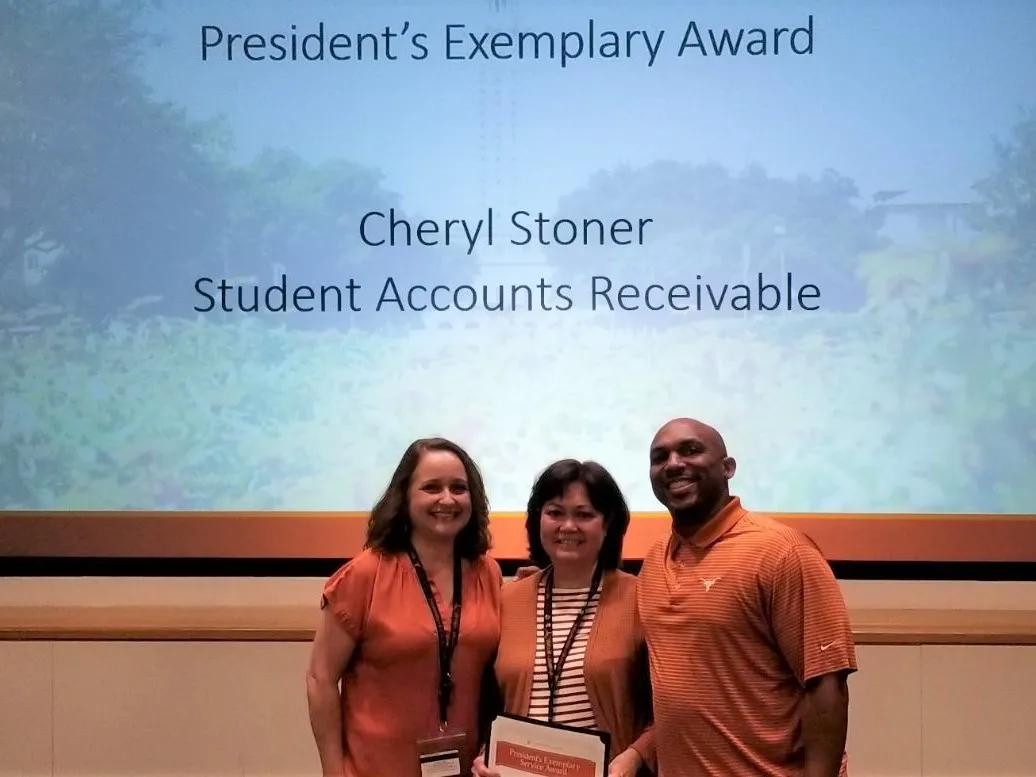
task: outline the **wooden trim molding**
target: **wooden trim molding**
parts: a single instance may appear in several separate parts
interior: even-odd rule
[[[1036,611],[979,610],[859,610],[852,613],[855,638],[858,644],[867,645],[1036,645]]]
[[[363,546],[366,522],[365,513],[247,512],[30,512],[0,512],[0,557],[183,559],[318,559],[354,557]],[[861,562],[1036,562],[1036,515],[962,514],[768,514],[803,531],[815,541],[830,561]],[[512,560],[528,557],[523,514],[495,513],[490,521],[496,558]],[[669,516],[659,513],[638,513],[633,516],[624,544],[625,558],[641,560],[653,542],[669,531]]]
[[[290,606],[181,606],[159,607],[131,606],[97,607],[0,607],[0,641],[22,640],[159,641],[224,641],[305,642],[312,639],[316,613],[312,607]],[[959,611],[930,609],[926,610],[854,610],[852,616],[856,639],[859,645],[1036,645],[1036,611],[977,610]]]

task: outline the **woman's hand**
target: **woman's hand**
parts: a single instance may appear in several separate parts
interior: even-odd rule
[[[472,768],[472,773],[473,777],[500,777],[498,772],[487,767],[485,763],[483,754],[479,754],[474,760]]]
[[[637,750],[631,747],[622,752],[610,762],[607,773],[608,777],[635,777],[644,764],[643,760]]]

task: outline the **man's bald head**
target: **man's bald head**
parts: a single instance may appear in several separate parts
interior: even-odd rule
[[[661,439],[665,439],[674,435],[681,436],[695,436],[717,450],[722,452],[722,456],[727,456],[726,444],[721,434],[713,427],[699,420],[691,418],[674,418],[663,424],[656,433],[652,441],[652,449]]]
[[[722,435],[713,427],[699,420],[690,418],[675,418],[665,423],[655,434],[650,447],[650,478],[654,495],[669,511],[677,525],[690,528],[704,522],[729,499],[728,480],[735,474],[736,462],[728,454]]]

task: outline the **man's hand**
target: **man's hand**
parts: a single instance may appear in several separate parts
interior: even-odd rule
[[[608,769],[607,777],[635,777],[644,764],[643,760],[637,750],[631,747],[627,749],[614,758],[610,763]]]
[[[527,565],[518,568],[515,575],[515,581],[520,580],[535,574],[540,571],[540,568],[534,565]]]

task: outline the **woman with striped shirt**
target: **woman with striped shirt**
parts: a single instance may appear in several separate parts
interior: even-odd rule
[[[636,577],[620,570],[623,539],[630,520],[629,508],[614,478],[598,463],[567,459],[553,463],[536,480],[527,505],[526,526],[531,559],[541,570],[504,586],[502,594],[502,632],[494,667],[499,711],[545,721],[609,732],[614,756],[607,777],[633,777],[654,772],[654,749],[650,721],[650,684],[645,643],[636,612]],[[480,757],[472,770],[475,777],[496,777]]]

